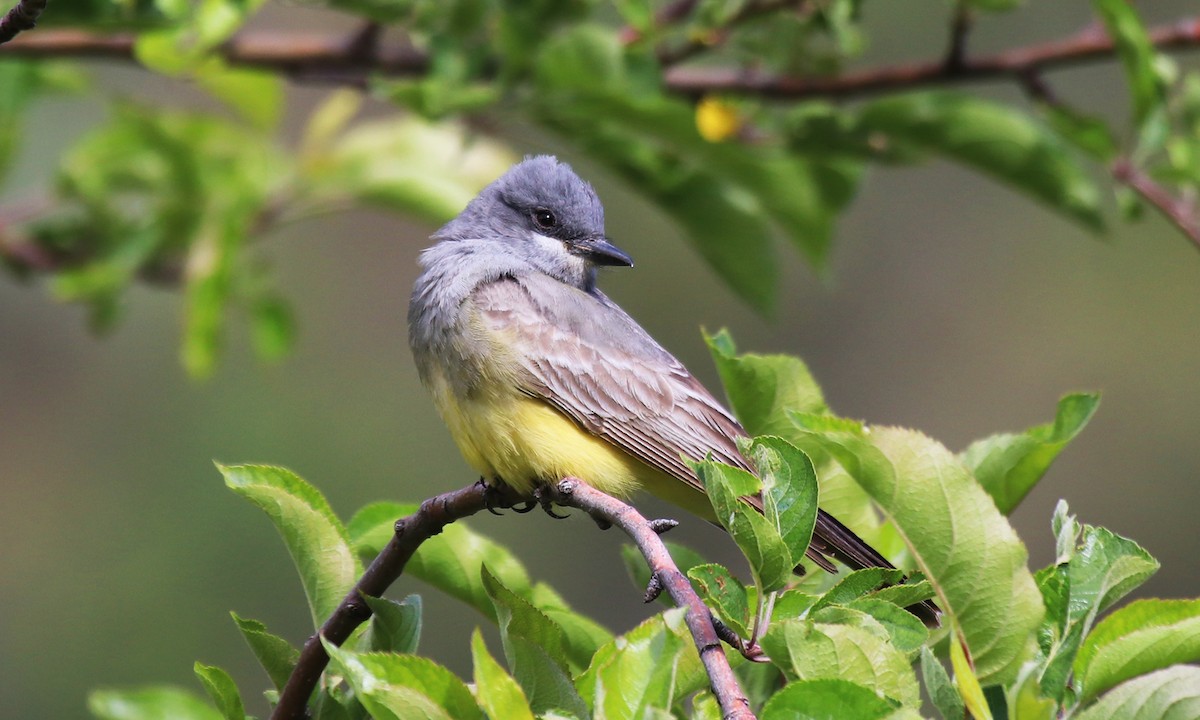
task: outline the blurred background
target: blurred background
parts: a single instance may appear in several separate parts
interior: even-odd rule
[[[212,462],[262,462],[288,466],[319,487],[344,518],[374,499],[413,501],[474,481],[418,382],[406,341],[405,313],[418,255],[433,228],[381,213],[355,212],[277,231],[265,248],[296,311],[302,333],[294,355],[272,368],[252,359],[243,327],[236,326],[215,377],[190,381],[178,362],[180,297],[144,287],[128,295],[124,322],[107,338],[88,333],[82,309],[55,303],[43,285],[0,277],[0,663],[0,717],[83,717],[88,688],[171,682],[199,690],[191,671],[195,659],[228,668],[260,715],[267,708],[257,691],[268,684],[235,629],[228,611],[258,619],[299,645],[311,630],[301,588],[282,544],[264,516],[226,490]],[[1154,215],[1133,226],[1113,217],[1111,237],[1101,242],[987,179],[947,163],[873,172],[839,226],[830,276],[820,278],[789,253],[776,317],[757,317],[712,275],[672,224],[606,174],[578,157],[563,155],[595,185],[607,206],[610,235],[638,261],[635,269],[607,272],[602,287],[712,388],[720,387],[698,330],[728,327],[743,350],[796,353],[809,364],[836,412],[870,422],[917,427],[958,451],[975,438],[1051,420],[1059,395],[1072,390],[1102,390],[1101,411],[1012,517],[1036,568],[1053,561],[1049,519],[1056,500],[1066,498],[1082,522],[1104,525],[1143,544],[1164,566],[1139,594],[1169,597],[1200,595],[1195,566],[1200,498],[1200,252]],[[557,521],[535,514],[477,517],[469,524],[510,546],[539,578],[617,632],[653,613],[624,575],[615,532],[601,533],[585,518]],[[105,117],[97,99],[59,97],[38,104],[4,199],[37,196],[62,149]],[[868,3],[866,25],[871,44],[862,65],[927,57],[944,45],[944,2]],[[970,50],[983,52],[1061,36],[1088,21],[1088,3],[1043,3],[977,24]],[[424,651],[460,672],[469,668],[466,639],[483,617],[404,578],[390,594],[425,593]],[[1056,90],[1077,104],[1119,118],[1126,112],[1124,81],[1115,62],[1054,73]],[[123,65],[94,67],[110,93],[209,108],[196,91]],[[736,560],[732,542],[699,521],[684,519],[672,537],[723,563]],[[516,123],[499,128],[518,153],[560,151],[561,140]],[[337,16],[278,7],[256,23],[337,27]],[[293,86],[289,98],[291,136],[325,91]],[[1142,7],[1147,23],[1171,19],[1195,8],[1181,0]],[[1002,101],[1023,102],[1017,90],[999,84],[984,93]],[[637,499],[649,514],[679,515],[649,498]],[[1189,68],[1200,61],[1196,53],[1175,56]]]

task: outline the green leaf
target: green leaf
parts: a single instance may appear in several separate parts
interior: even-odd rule
[[[1099,405],[1099,394],[1071,394],[1060,400],[1054,422],[1032,427],[1020,434],[999,434],[974,442],[959,457],[995,501],[1001,512],[1007,514],[1013,510],[1040,479],[1061,450],[1084,428]]]
[[[471,136],[462,126],[452,122],[429,123],[413,116],[356,124],[328,145],[312,142],[307,145],[302,180],[307,186],[309,200],[319,207],[343,204],[348,198],[386,209],[412,214],[440,225],[455,216],[480,190],[510,167],[516,159],[509,150],[498,143]],[[333,117],[327,121],[335,125],[341,118]],[[313,133],[330,132],[327,128]]]
[[[1133,105],[1135,125],[1141,127],[1166,101],[1166,86],[1155,67],[1157,54],[1144,26],[1132,4],[1125,0],[1093,0],[1093,5],[1114,43],[1125,70]]]
[[[251,305],[251,318],[255,350],[260,358],[267,361],[278,361],[290,352],[295,342],[296,326],[290,306],[281,298],[272,295],[262,297]]]
[[[901,607],[890,602],[869,597],[857,599],[846,605],[847,609],[865,613],[882,625],[893,645],[899,650],[905,653],[914,653],[921,648],[929,637],[929,632],[921,620]]]
[[[806,366],[799,358],[783,355],[738,354],[733,339],[725,329],[713,335],[705,337],[730,403],[739,420],[751,435],[780,435],[790,440],[795,430],[788,411],[820,414],[828,411],[822,392]]]
[[[884,138],[930,150],[989,174],[1072,218],[1094,232],[1102,230],[1103,222],[1099,209],[1100,194],[1095,184],[1073,155],[1069,153],[1056,136],[1022,112],[969,95],[948,91],[930,91],[890,97],[872,102],[863,109],[859,119],[866,130],[882,134]]]
[[[1034,649],[1032,639],[1043,613],[1041,596],[1027,566],[1027,551],[991,499],[953,455],[940,444],[915,431],[875,426],[867,433],[839,430],[835,424],[829,431],[810,432],[802,447],[814,444],[833,455],[888,516],[906,543],[918,568],[934,588],[946,623],[961,628],[980,680],[990,685],[1010,680]],[[1005,623],[995,623],[997,617],[1005,617]]]
[[[1128,679],[1176,664],[1200,661],[1200,600],[1172,600],[1144,599],[1117,610],[1100,622],[1085,640],[1075,660],[1074,671],[1080,690],[1080,700],[1086,703],[1099,694]]]
[[[749,562],[757,586],[765,593],[782,589],[789,581],[796,563],[778,530],[766,518],[739,498],[758,494],[760,487],[759,479],[747,471],[711,461],[690,464],[704,485],[718,522],[727,530]]]
[[[419,656],[384,653],[358,653],[342,649],[321,638],[334,668],[353,688],[357,697],[374,719],[387,720],[485,720],[483,715],[466,685],[450,671],[430,660]]]
[[[1075,147],[1096,160],[1103,162],[1108,162],[1114,159],[1120,150],[1116,139],[1105,121],[1097,117],[1080,113],[1066,106],[1048,103],[1041,106],[1050,127],[1061,137]]]
[[[674,609],[652,618],[598,650],[591,664],[576,682],[580,694],[591,703],[594,717],[633,720],[645,717],[652,708],[668,708],[679,694],[675,685],[683,658],[683,649],[691,645],[682,609]]]
[[[487,716],[492,719],[533,720],[533,713],[519,685],[494,659],[488,651],[478,627],[472,634],[471,645],[476,698]]]
[[[194,671],[199,680],[225,720],[245,720],[246,716],[241,696],[236,684],[230,675],[221,668],[196,662],[194,666]]]
[[[263,622],[240,617],[237,613],[230,613],[241,634],[278,691],[282,690],[292,672],[299,657],[299,651],[283,638],[268,632]]]
[[[482,584],[494,604],[495,611],[510,670],[524,691],[534,712],[541,713],[554,709],[561,709],[583,717],[587,716],[586,707],[576,691],[571,680],[571,669],[566,650],[566,637],[563,629],[546,615],[508,588],[486,566],[481,569]]]
[[[105,689],[92,691],[89,695],[87,701],[89,711],[98,718],[105,720],[223,720],[222,714],[188,691],[168,686],[162,686],[130,690]]]
[[[690,568],[686,573],[697,589],[705,603],[717,614],[718,618],[742,637],[748,637],[750,633],[750,609],[746,587],[724,567],[716,564],[706,564]]]
[[[1023,666],[1016,681],[1005,689],[1007,715],[1010,720],[1056,720],[1058,713],[1058,705],[1054,700],[1043,696],[1038,678],[1039,665],[1036,660],[1027,663]]]
[[[1127,681],[1104,695],[1093,705],[1075,716],[1076,720],[1193,720],[1200,716],[1200,667],[1181,665],[1161,670]]]
[[[312,486],[290,471],[283,468],[259,465],[236,465],[228,466],[217,464],[228,487],[263,510],[273,522],[280,533],[299,572],[315,626],[320,627],[354,585],[363,569],[351,551],[346,531],[322,495]]]
[[[957,690],[940,661],[936,658],[928,647],[922,647],[920,653],[920,667],[926,690],[934,706],[942,716],[943,720],[959,720],[965,717],[965,706]]]
[[[388,598],[364,596],[363,598],[372,611],[372,617],[370,622],[368,647],[373,651],[380,651],[411,654],[416,653],[420,639],[422,622],[422,602],[420,596],[412,593],[399,603]]]
[[[835,718],[842,720],[897,720],[913,716],[900,713],[894,704],[879,696],[870,688],[844,679],[819,679],[793,682],[773,696],[762,709],[761,720],[829,720]]]
[[[967,655],[963,644],[960,640],[957,633],[951,632],[949,639],[949,652],[951,664],[954,671],[954,681],[963,702],[966,707],[970,717],[980,720],[993,720],[989,705],[974,669]]]
[[[808,548],[816,522],[818,507],[818,487],[815,469],[809,457],[786,440],[772,436],[755,437],[750,443],[747,456],[753,465],[762,484],[762,499],[765,518],[776,528],[790,552],[793,563],[798,564]]]
[[[934,598],[936,594],[928,581],[922,580],[916,582],[910,577],[908,582],[881,588],[871,593],[868,597],[886,601],[903,608]]]
[[[1068,615],[1070,621],[1095,617],[1143,583],[1159,569],[1159,563],[1135,542],[1114,533],[1104,528],[1084,525],[1080,543],[1069,564],[1071,600]]]
[[[228,67],[222,59],[211,58],[196,68],[192,74],[194,80],[209,93],[233,109],[252,125],[264,131],[272,131],[278,126],[284,103],[284,87],[282,78],[269,72]]]
[[[910,707],[920,707],[920,695],[914,672],[905,655],[892,646],[886,638],[869,629],[847,625],[816,623],[805,620],[786,620],[772,625],[762,640],[762,645],[774,663],[792,680],[839,679],[858,683]]]
[[[850,572],[839,580],[835,585],[822,595],[813,607],[814,611],[827,606],[836,604],[844,605],[875,591],[886,585],[894,585],[904,579],[903,571],[886,568],[865,568]]]

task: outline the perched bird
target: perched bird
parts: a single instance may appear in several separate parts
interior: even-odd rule
[[[735,443],[746,431],[691,373],[596,286],[598,266],[632,266],[632,259],[605,237],[603,208],[592,187],[554,157],[542,156],[525,159],[487,187],[456,217],[432,236],[436,243],[421,255],[422,272],[415,284],[408,315],[410,342],[419,373],[466,461],[486,479],[523,491],[573,475],[605,492],[623,497],[641,488],[711,521],[715,517],[701,483],[683,459],[701,460],[710,455],[724,463],[752,470]],[[807,556],[817,565],[833,573],[833,558],[852,568],[893,567],[886,559],[833,517],[820,510]]]

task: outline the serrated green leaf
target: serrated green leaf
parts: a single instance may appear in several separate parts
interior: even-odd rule
[[[751,435],[779,435],[790,441],[795,428],[788,411],[824,414],[828,409],[820,389],[807,367],[799,358],[783,355],[738,354],[733,339],[725,329],[713,335],[705,337],[730,403],[739,420]]]
[[[1086,426],[1099,404],[1099,394],[1071,394],[1059,401],[1055,422],[1032,427],[1020,434],[999,434],[974,442],[959,457],[995,501],[1001,512],[1007,514],[1013,510],[1040,479],[1061,450]]]
[[[1027,551],[992,500],[948,450],[918,432],[892,428],[871,428],[868,434],[837,430],[809,433],[801,448],[815,444],[833,455],[878,504],[903,537],[919,569],[934,588],[946,622],[962,629],[980,679],[990,685],[1012,679],[1023,661],[1035,650],[1031,640],[1043,614],[1041,595],[1026,566]],[[1005,623],[994,623],[995,617],[1005,617]]]
[[[196,662],[194,666],[194,671],[210,698],[214,703],[225,720],[245,720],[246,716],[241,696],[236,684],[230,675],[221,668]]]
[[[817,623],[805,620],[788,620],[773,624],[760,642],[772,660],[792,680],[841,679],[860,684],[910,707],[920,707],[920,695],[914,672],[905,655],[892,646],[885,637],[869,629],[844,625]]]
[[[1084,525],[1080,542],[1069,564],[1071,602],[1068,609],[1068,621],[1094,618],[1152,576],[1161,565],[1153,557],[1135,542],[1100,527]]]
[[[292,472],[283,468],[259,465],[218,465],[228,487],[260,508],[266,513],[282,536],[300,575],[315,627],[319,627],[331,614],[362,573],[362,568],[350,548],[348,536],[345,529],[319,491]]]
[[[1079,700],[1086,703],[1099,694],[1128,679],[1180,663],[1193,663],[1200,660],[1200,600],[1175,600],[1143,599],[1117,610],[1102,620],[1086,638],[1075,660],[1074,671],[1080,690]]]
[[[533,713],[519,685],[494,659],[488,651],[478,627],[472,634],[471,645],[476,698],[486,715],[493,720],[501,718],[515,720],[533,720]]]
[[[880,697],[869,687],[846,680],[832,678],[795,681],[777,693],[766,703],[761,715],[761,720],[828,720],[834,718],[842,720],[899,720],[912,717],[887,700]]]
[[[717,520],[729,533],[749,562],[756,584],[764,593],[782,589],[790,579],[795,564],[785,543],[778,530],[762,516],[739,498],[757,494],[760,488],[759,480],[747,471],[711,461],[690,464],[703,484],[714,509]]]
[[[1104,695],[1095,703],[1082,712],[1074,715],[1075,720],[1193,720],[1200,716],[1200,668],[1180,664],[1126,681]]]
[[[889,602],[903,608],[934,598],[936,594],[928,581],[922,580],[914,582],[910,576],[909,582],[880,588],[871,593],[867,597]]]
[[[299,657],[299,651],[286,640],[267,631],[265,624],[255,620],[244,618],[235,613],[230,614],[242,635],[277,690],[282,690],[291,674]]]
[[[1104,227],[1099,209],[1100,193],[1090,176],[1052,133],[1022,112],[973,96],[950,91],[929,91],[890,97],[872,102],[862,110],[858,121],[869,131],[876,132],[895,142],[909,144],[935,152],[989,174],[1072,218],[1090,230],[1099,231]]]
[[[1093,6],[1114,42],[1125,71],[1131,94],[1136,125],[1140,126],[1166,102],[1165,85],[1155,68],[1157,53],[1133,5],[1126,0],[1093,0]]]
[[[850,572],[839,580],[834,586],[824,593],[813,607],[814,611],[827,606],[837,604],[844,605],[875,591],[886,585],[894,585],[904,580],[904,573],[900,570],[885,568],[866,568]]]
[[[92,691],[88,696],[88,709],[93,715],[103,720],[224,720],[222,715],[191,692],[168,686],[159,686],[128,690],[105,689]]]
[[[385,598],[365,596],[363,598],[371,609],[372,615],[368,632],[369,641],[367,645],[372,651],[390,652],[406,654],[416,653],[420,639],[422,623],[422,602],[420,596],[413,594],[398,602]]]
[[[321,638],[333,666],[355,690],[356,696],[374,719],[386,720],[485,720],[483,715],[466,685],[449,670],[426,658],[417,656],[386,653],[359,653],[339,648]]]
[[[922,647],[920,653],[920,661],[921,673],[926,690],[933,704],[944,720],[959,720],[965,717],[965,706],[957,690],[941,662],[936,658],[928,647]]]
[[[682,693],[675,686],[680,673],[680,665],[685,662],[683,650],[691,645],[682,609],[673,609],[652,618],[598,650],[587,670],[576,681],[576,688],[592,707],[594,717],[615,720],[627,718],[631,720],[644,717],[654,708],[668,708]]]
[[[778,531],[789,551],[793,563],[798,564],[805,555],[816,523],[818,508],[818,487],[815,469],[809,457],[793,445],[780,437],[763,436],[754,438],[749,445],[747,456],[753,465],[762,484],[761,495],[765,517]]]
[[[864,597],[854,600],[845,606],[848,609],[865,613],[881,624],[886,631],[893,645],[903,653],[914,653],[921,648],[929,637],[929,631],[921,620],[901,607],[890,602],[870,597]]]
[[[742,637],[750,637],[750,609],[746,587],[724,567],[716,564],[706,564],[693,567],[686,572],[687,576],[696,587],[704,602],[717,614],[718,618]]]

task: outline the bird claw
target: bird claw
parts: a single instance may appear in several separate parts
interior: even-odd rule
[[[524,514],[528,513],[538,506],[537,502],[534,500],[529,500],[511,507],[512,511],[519,514]]]

